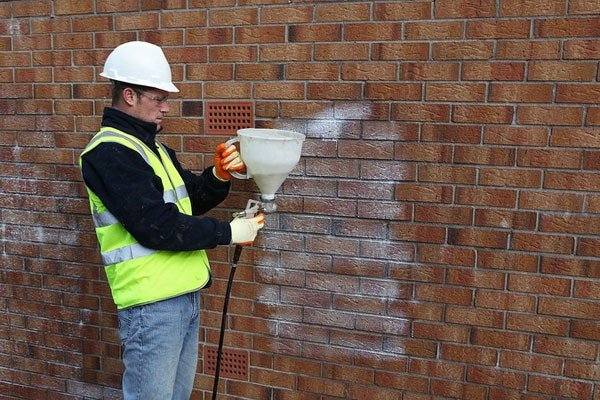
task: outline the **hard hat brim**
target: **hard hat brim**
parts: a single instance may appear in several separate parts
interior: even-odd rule
[[[103,72],[99,74],[99,75],[108,79],[121,82],[128,83],[134,85],[149,87],[158,89],[173,93],[179,92],[179,89],[172,83],[168,82],[160,83],[158,84],[150,81],[129,79],[116,76],[110,73]]]

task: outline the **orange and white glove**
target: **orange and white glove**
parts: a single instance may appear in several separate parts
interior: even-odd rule
[[[256,237],[259,230],[263,228],[264,224],[264,214],[260,213],[256,217],[250,218],[237,218],[230,222],[232,242],[230,243],[244,246],[252,244]]]
[[[217,178],[223,181],[229,181],[232,177],[229,171],[243,172],[246,168],[235,145],[231,144],[228,148],[224,142],[216,146],[214,157],[214,167],[213,172]]]

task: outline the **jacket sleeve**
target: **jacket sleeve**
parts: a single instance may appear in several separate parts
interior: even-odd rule
[[[164,202],[162,181],[154,173],[153,169],[147,164],[137,152],[117,143],[102,143],[82,157],[82,174],[86,184],[100,199],[108,209],[123,225],[139,243],[146,247],[159,250],[184,251],[213,248],[220,244],[230,244],[231,234],[229,223],[220,221],[214,218],[190,216],[180,213],[175,204]],[[221,202],[227,194],[229,186],[224,194],[222,189],[214,190],[206,177],[202,178],[207,172],[196,178],[182,176],[188,189],[194,190],[194,196],[191,192],[189,197],[196,197],[201,200],[193,200],[195,210],[206,211]],[[196,183],[188,187],[187,181],[196,179]],[[206,194],[196,194],[204,189],[208,190]],[[177,169],[181,168],[177,162]]]
[[[197,175],[188,170],[183,169],[176,157],[175,151],[165,146],[174,165],[183,179],[192,202],[192,211],[193,215],[200,215],[205,213],[215,207],[227,197],[231,186],[231,182],[225,182],[221,181],[215,177],[212,171],[212,166],[205,169],[201,175]]]

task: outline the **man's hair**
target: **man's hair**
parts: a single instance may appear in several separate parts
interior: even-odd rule
[[[122,93],[126,88],[130,88],[134,90],[138,94],[147,90],[152,89],[145,86],[137,85],[120,81],[115,80],[111,80],[112,85],[111,92],[112,102],[112,106],[116,106],[120,102],[122,98]]]

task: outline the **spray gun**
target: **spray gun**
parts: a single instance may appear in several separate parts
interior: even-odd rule
[[[266,202],[249,199],[246,207],[243,211],[235,212],[232,215],[234,219],[239,218],[244,218],[248,219],[252,218],[256,216],[260,213],[266,214],[275,212],[277,208],[275,203],[271,200]],[[243,246],[237,245],[235,249],[233,260],[233,265],[237,265]]]
[[[278,209],[274,201],[261,201],[249,199],[246,206],[245,210],[233,213],[233,218],[252,218],[259,213],[273,213]]]

